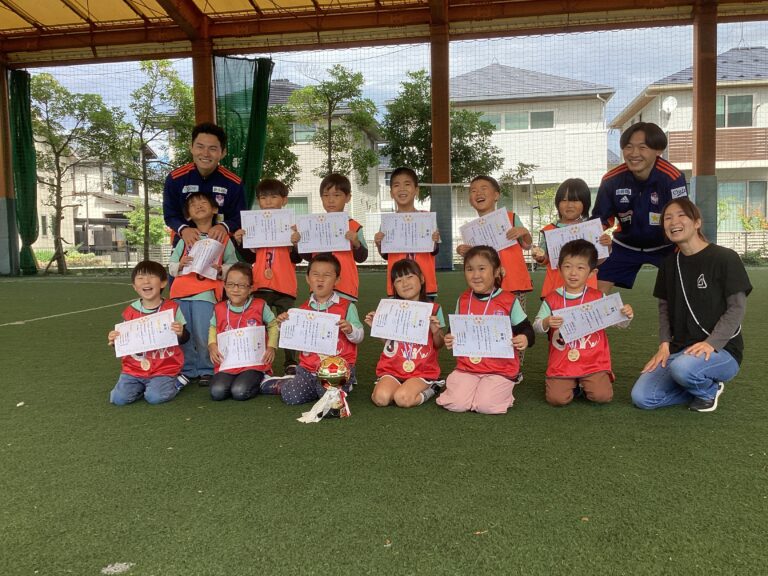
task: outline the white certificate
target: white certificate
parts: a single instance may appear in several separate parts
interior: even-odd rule
[[[302,215],[297,217],[297,229],[301,236],[298,246],[298,251],[302,254],[308,254],[322,252],[347,251],[351,250],[350,241],[344,237],[349,230],[349,216],[344,212],[322,214]]]
[[[564,342],[569,343],[602,329],[628,320],[620,311],[623,304],[619,293],[613,293],[600,299],[579,305],[552,311],[552,315],[561,317],[565,320],[559,330]]]
[[[550,261],[550,265],[552,269],[557,269],[560,250],[564,244],[570,241],[578,239],[584,239],[594,244],[597,249],[598,255],[598,259],[607,258],[609,254],[608,247],[600,245],[599,239],[603,232],[603,228],[600,219],[593,219],[550,230],[544,232],[546,241],[547,251]]]
[[[514,358],[514,349],[511,342],[513,336],[510,318],[506,315],[449,315],[450,332],[454,337],[453,356],[499,358]]]
[[[136,319],[117,324],[114,329],[120,334],[114,342],[116,357],[121,357],[170,347],[178,346],[178,336],[171,330],[171,325],[175,320],[174,311],[169,309],[146,315]]]
[[[437,228],[435,212],[410,212],[408,213],[381,213],[381,224],[380,231],[385,234],[381,244],[381,252],[385,254],[396,253],[431,253],[434,249],[434,242],[431,236]]]
[[[239,328],[230,330],[217,334],[217,343],[223,359],[219,369],[223,370],[250,367],[262,364],[266,347],[265,343],[266,333],[264,326],[253,326],[251,327]]]
[[[183,267],[179,272],[179,276],[187,274],[194,273],[210,279],[216,280],[218,276],[218,271],[211,265],[217,263],[225,248],[223,244],[211,238],[204,238],[197,241],[192,247],[189,252],[192,262]]]
[[[295,215],[293,210],[287,209],[279,209],[277,210],[263,210],[241,211],[241,224],[245,232],[243,243],[243,248],[255,248],[288,246],[292,244],[290,239],[293,231],[292,227],[295,223]]]
[[[312,352],[325,355],[335,355],[337,351],[339,329],[338,324],[341,319],[340,315],[304,309],[293,308],[288,311],[289,318],[280,325],[280,347],[305,352]]]
[[[424,345],[428,344],[430,320],[434,304],[429,303],[396,299],[382,299],[377,308],[371,329],[371,336],[391,340]]]
[[[505,208],[500,208],[486,215],[473,220],[460,227],[461,235],[464,243],[472,246],[485,245],[493,247],[498,251],[518,243],[516,239],[508,239],[506,236],[507,232],[512,226],[509,220],[508,213]]]

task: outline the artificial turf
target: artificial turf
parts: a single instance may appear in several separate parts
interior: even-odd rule
[[[630,406],[628,390],[656,346],[655,300],[650,296],[655,273],[643,270],[633,291],[621,294],[637,311],[630,330],[609,332],[617,381],[613,403],[599,407],[580,401],[561,409],[550,408],[542,399],[546,344],[541,339],[525,358],[525,381],[516,390],[516,404],[505,417],[449,413],[432,403],[415,409],[375,408],[368,399],[381,343],[368,337],[361,347],[358,368],[359,385],[350,397],[352,418],[307,425],[296,422],[302,408],[284,406],[277,397],[258,397],[245,403],[209,401],[207,389],[189,385],[174,402],[154,407],[142,402],[118,409],[107,401],[120,367],[105,338],[123,306],[98,308],[134,298],[127,278],[29,278],[0,280],[0,337],[3,343],[0,401],[0,483],[2,490],[0,575],[98,574],[112,563],[131,563],[127,574],[164,576],[286,574],[766,574],[768,519],[768,409],[764,394],[767,339],[755,318],[766,312],[767,269],[749,270],[755,289],[747,304],[745,363],[713,414],[691,413],[681,407],[645,413]],[[383,286],[383,273],[362,273],[361,315],[374,308]],[[459,273],[440,274],[441,301],[449,313],[464,282]],[[20,324],[6,324],[88,308],[96,310]],[[536,315],[538,298],[529,298],[528,315]],[[441,358],[446,374],[453,366],[446,352]]]

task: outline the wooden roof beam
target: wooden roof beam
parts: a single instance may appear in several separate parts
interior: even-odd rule
[[[42,32],[44,29],[41,23],[28,14],[17,5],[10,0],[0,0],[0,3],[20,17],[22,19],[27,22],[39,31]]]
[[[161,7],[165,10],[168,15],[182,30],[190,40],[196,40],[208,37],[208,30],[210,22],[210,18],[200,10],[192,0],[156,0]]]

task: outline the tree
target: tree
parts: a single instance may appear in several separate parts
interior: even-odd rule
[[[402,81],[399,95],[387,105],[387,111],[382,124],[383,138],[387,143],[381,152],[390,156],[390,165],[395,166],[408,166],[415,170],[422,181],[432,183],[432,139],[430,77],[426,71],[408,72],[409,80]],[[500,169],[504,161],[500,149],[491,143],[493,124],[482,120],[482,113],[452,107],[450,113],[451,141],[450,145],[451,165],[451,181],[456,182],[468,182],[472,177],[482,174],[489,174]]]
[[[289,109],[281,105],[276,105],[269,108],[267,123],[267,136],[262,175],[263,178],[275,178],[280,180],[290,189],[298,179],[300,171],[297,155],[290,149],[293,144],[292,124],[295,120],[294,116]]]
[[[151,241],[150,230],[151,216],[149,198],[152,193],[161,194],[166,170],[164,163],[153,162],[153,147],[167,146],[169,154],[175,159],[186,158],[190,135],[194,123],[192,92],[190,87],[183,82],[168,60],[140,62],[140,67],[146,78],[146,82],[131,93],[129,107],[133,121],[124,124],[127,137],[123,139],[122,153],[115,162],[118,173],[122,176],[142,182],[144,196],[143,257],[148,260]]]
[[[367,184],[369,170],[377,165],[378,159],[377,153],[366,144],[366,135],[378,131],[378,124],[375,118],[377,108],[371,100],[362,97],[362,88],[364,81],[362,73],[354,73],[338,64],[328,70],[331,79],[297,90],[290,95],[288,104],[294,111],[298,121],[305,124],[318,124],[317,129],[313,137],[313,143],[325,156],[324,163],[313,172],[320,177],[336,172],[349,176],[354,171],[359,184]]]
[[[116,155],[122,117],[121,110],[107,107],[99,95],[72,93],[63,86],[50,74],[44,73],[32,77],[30,90],[33,133],[37,147],[38,181],[48,189],[49,195],[44,204],[53,207],[54,213],[50,226],[54,242],[53,254],[45,269],[46,273],[55,260],[59,274],[66,274],[67,268],[64,246],[66,242],[62,235],[63,210],[79,205],[70,203],[69,196],[64,196],[63,184],[72,178],[72,173],[80,163],[93,160],[106,161]]]
[[[129,223],[125,231],[125,239],[128,244],[134,246],[144,246],[145,237],[144,232],[145,213],[143,209],[139,208],[135,208],[126,214]],[[150,210],[150,232],[149,237],[150,245],[156,245],[160,244],[167,238],[168,234],[163,217],[161,208],[155,207]]]

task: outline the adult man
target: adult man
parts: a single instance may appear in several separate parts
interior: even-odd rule
[[[632,287],[638,271],[644,263],[648,263],[658,267],[663,259],[674,249],[665,237],[660,218],[662,207],[671,200],[688,195],[685,178],[683,174],[661,156],[667,145],[667,137],[655,123],[638,122],[625,130],[620,139],[624,163],[605,174],[599,188],[592,216],[599,217],[606,228],[613,226],[618,218],[618,228],[614,233],[611,255],[598,269],[598,288],[606,293],[615,285],[626,288]]]
[[[222,243],[226,241],[227,236],[240,228],[240,211],[245,209],[245,199],[240,178],[234,173],[218,164],[225,157],[227,138],[223,129],[213,123],[201,123],[193,128],[191,150],[193,161],[172,171],[166,178],[163,196],[163,208],[165,223],[182,238],[189,247],[198,240],[200,233],[192,222],[187,220],[184,214],[184,202],[187,196],[194,192],[202,192],[210,196],[219,208],[219,222],[210,229],[208,236]]]

